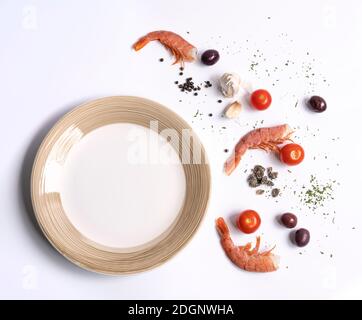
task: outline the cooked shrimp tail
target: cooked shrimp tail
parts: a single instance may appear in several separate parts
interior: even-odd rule
[[[245,153],[247,150],[247,146],[244,144],[238,148],[236,147],[232,154],[227,160],[224,165],[225,174],[230,175],[238,165],[242,157]],[[237,150],[239,152],[236,152],[236,148]]]
[[[134,50],[137,51],[141,49],[145,46],[151,41],[152,41],[151,37],[148,35],[146,36],[145,36],[139,39],[133,46]],[[153,40],[155,40],[154,38]]]
[[[230,234],[229,229],[224,220],[222,217],[219,217],[216,221],[216,226],[220,236],[223,238],[230,238]]]

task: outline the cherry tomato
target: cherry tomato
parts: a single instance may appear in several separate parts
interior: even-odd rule
[[[256,211],[252,210],[246,210],[241,213],[237,219],[237,225],[240,230],[245,233],[249,234],[255,232],[259,227],[261,223],[261,220],[259,215]]]
[[[252,106],[258,110],[264,110],[268,108],[271,104],[272,102],[272,98],[270,94],[267,90],[261,89],[254,91],[251,95],[250,101]]]
[[[280,151],[280,158],[283,163],[290,165],[296,165],[302,162],[304,158],[304,152],[303,148],[299,145],[294,143],[284,145]]]

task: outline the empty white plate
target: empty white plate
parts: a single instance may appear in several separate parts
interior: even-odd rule
[[[81,267],[103,273],[118,274],[142,271],[159,265],[177,252],[194,234],[206,210],[210,189],[210,174],[205,152],[200,142],[187,123],[170,110],[152,101],[134,97],[109,97],[87,103],[75,109],[62,118],[52,129],[42,143],[34,163],[31,188],[34,210],[38,221],[45,235],[58,251]],[[185,139],[185,132],[191,135],[191,140]]]

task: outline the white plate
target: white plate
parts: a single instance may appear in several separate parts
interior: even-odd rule
[[[152,101],[134,97],[110,97],[96,100],[82,105],[66,115],[54,126],[41,145],[34,163],[32,178],[32,200],[37,219],[45,235],[58,251],[78,265],[94,271],[113,274],[138,272],[154,267],[165,261],[182,248],[195,232],[206,210],[210,191],[210,174],[204,149],[200,142],[187,123],[170,110]],[[186,139],[185,132],[192,136],[191,140]]]

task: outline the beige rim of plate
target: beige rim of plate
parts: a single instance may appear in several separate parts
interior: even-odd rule
[[[211,181],[205,150],[194,133],[191,147],[189,146],[191,157],[195,143],[200,147],[203,161],[199,164],[182,164],[185,173],[186,185],[186,193],[184,203],[174,223],[161,235],[147,244],[128,250],[108,247],[94,242],[83,235],[71,224],[63,209],[60,194],[56,192],[49,192],[45,191],[46,173],[46,167],[48,159],[64,162],[68,153],[74,142],[71,128],[79,128],[84,135],[99,127],[110,124],[126,122],[141,125],[148,127],[151,120],[159,120],[158,131],[168,128],[174,128],[180,135],[183,129],[191,129],[189,125],[175,113],[160,104],[143,98],[122,96],[117,96],[98,99],[79,106],[59,120],[46,136],[39,149],[33,167],[31,183],[31,194],[34,211],[38,222],[43,232],[52,245],[64,256],[77,265],[88,270],[106,274],[124,274],[140,272],[153,268],[163,263],[175,254],[189,241],[196,231],[206,211],[209,197]],[[180,157],[183,148],[177,148]]]

